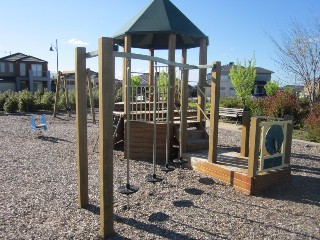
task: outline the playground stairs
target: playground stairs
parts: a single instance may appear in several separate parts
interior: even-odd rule
[[[200,122],[190,122],[189,124],[188,122],[187,133],[187,141],[186,150],[189,151],[204,149],[208,149],[209,143],[209,138],[208,134],[205,129],[201,124]],[[179,138],[180,125],[179,124],[175,124],[175,137],[178,142],[180,141]]]

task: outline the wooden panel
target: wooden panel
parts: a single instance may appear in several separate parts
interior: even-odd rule
[[[251,118],[250,131],[250,136],[249,140],[250,142],[249,157],[248,164],[248,176],[253,177],[255,176],[258,168],[259,149],[260,147],[260,134],[261,136],[260,130],[260,126],[261,119],[259,118],[253,117]]]
[[[243,157],[248,157],[249,153],[249,146],[250,122],[250,112],[246,111],[244,111],[242,115],[242,126],[241,143],[241,148],[240,155]]]

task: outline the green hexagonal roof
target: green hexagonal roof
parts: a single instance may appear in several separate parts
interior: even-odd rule
[[[190,48],[199,47],[200,43],[200,39],[206,39],[208,44],[209,42],[208,37],[198,28],[169,0],[153,0],[151,3],[134,17],[126,24],[114,35],[115,43],[122,46],[124,45],[124,37],[127,33],[131,35],[131,44],[133,48],[152,49],[168,49],[168,41],[170,33],[175,33],[177,36],[176,45],[176,49]]]

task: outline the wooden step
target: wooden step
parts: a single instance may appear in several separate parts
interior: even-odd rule
[[[209,145],[209,140],[207,139],[197,139],[189,140],[188,138],[187,145],[187,151],[190,151],[204,149],[208,149]]]
[[[192,130],[187,130],[187,138],[188,140],[191,139],[189,140],[194,139],[207,139],[207,134],[204,130],[194,129]]]

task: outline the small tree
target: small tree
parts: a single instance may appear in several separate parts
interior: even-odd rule
[[[248,61],[248,64],[245,60],[244,64],[244,68],[242,65],[241,67],[241,62],[238,61],[237,66],[233,66],[231,67],[229,76],[234,87],[236,94],[241,100],[246,109],[248,105],[248,101],[250,101],[250,97],[254,88],[254,82],[256,75],[255,63],[255,59]]]
[[[279,85],[278,82],[274,81],[270,81],[264,86],[267,96],[274,96],[279,89]]]
[[[132,76],[131,79],[131,83],[133,87],[134,87],[140,84],[140,77],[138,76]]]

